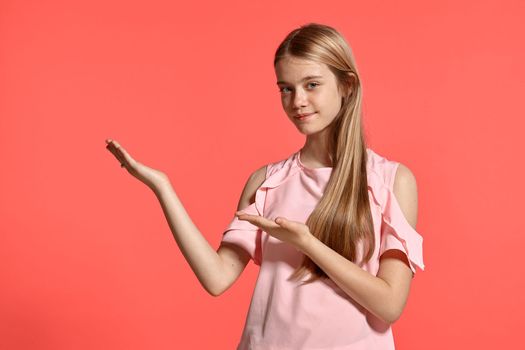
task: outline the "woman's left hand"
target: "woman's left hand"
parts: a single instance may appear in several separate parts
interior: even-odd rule
[[[241,211],[237,211],[235,214],[239,220],[245,220],[258,227],[272,236],[284,242],[291,244],[297,249],[302,250],[309,238],[312,236],[308,226],[303,223],[289,220],[283,217],[276,217],[274,221],[268,219],[262,216],[247,214]]]

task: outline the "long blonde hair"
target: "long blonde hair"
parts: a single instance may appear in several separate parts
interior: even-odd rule
[[[332,160],[332,172],[322,197],[306,221],[312,235],[346,258],[356,263],[358,242],[362,240],[364,252],[358,265],[369,261],[373,255],[375,243],[373,222],[369,203],[366,165],[367,157],[365,136],[362,124],[362,90],[356,65],[351,49],[341,34],[330,26],[310,22],[290,32],[276,50],[274,61],[274,67],[282,57],[291,56],[326,64],[336,77],[339,86],[343,87],[344,94],[340,111],[330,126],[328,145],[328,151]],[[304,255],[303,261],[289,278],[299,280],[309,272],[313,275],[305,283],[312,282],[320,278],[328,278],[327,274],[312,261],[308,256]]]

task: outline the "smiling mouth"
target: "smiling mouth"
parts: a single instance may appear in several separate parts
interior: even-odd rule
[[[313,115],[317,113],[316,112],[305,114],[299,114],[295,116],[295,119],[297,119],[301,121],[308,119],[313,116]]]

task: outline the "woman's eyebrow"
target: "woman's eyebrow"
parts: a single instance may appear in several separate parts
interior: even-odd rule
[[[316,79],[323,78],[322,76],[318,75],[308,75],[310,76],[305,76],[305,77],[301,79],[301,82],[312,79]],[[277,85],[282,84],[286,84],[286,82],[284,81],[277,81]]]

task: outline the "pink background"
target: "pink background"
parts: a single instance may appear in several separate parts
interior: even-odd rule
[[[363,83],[365,123],[371,147],[380,154],[407,165],[417,177],[419,190],[419,217],[417,229],[423,236],[426,271],[417,273],[404,314],[393,326],[397,349],[479,349],[512,348],[522,342],[523,315],[525,311],[522,248],[525,242],[523,225],[524,75],[525,48],[523,42],[525,9],[522,1],[286,1],[192,1],[182,4],[171,1],[1,1],[0,8],[0,349],[233,349],[239,340],[258,270],[251,262],[236,284],[218,299],[206,294],[178,248],[154,194],[125,171],[105,148],[105,138],[117,139],[137,160],[167,173],[190,216],[214,248],[218,247],[223,231],[233,217],[243,185],[253,169],[284,158],[301,147],[304,139],[282,112],[272,64],[274,50],[288,32],[298,26],[311,21],[332,25],[342,32],[354,50]]]

